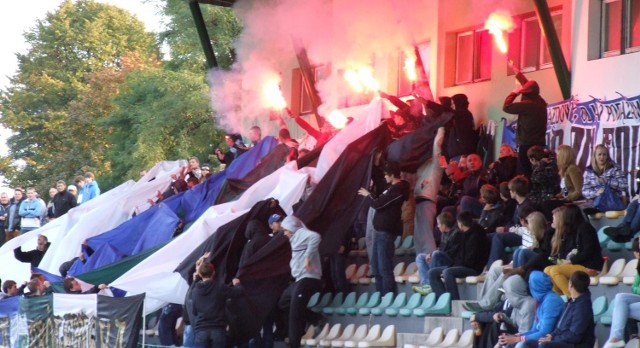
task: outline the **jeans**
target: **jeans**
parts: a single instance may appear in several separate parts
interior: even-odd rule
[[[38,228],[39,227],[24,227],[20,229],[21,234],[24,234],[32,231]]]
[[[182,306],[178,304],[168,304],[162,308],[161,314],[159,318],[159,327],[158,325],[159,338],[162,345],[170,346],[171,345],[179,345],[176,329],[176,324],[178,319],[182,314]]]
[[[431,255],[431,259],[430,263],[426,263],[426,254],[418,254],[416,257],[416,263],[418,268],[418,272],[420,277],[421,285],[428,285],[429,283],[428,273],[430,268],[446,266],[450,266],[454,263],[449,256],[443,251],[435,250]]]
[[[334,254],[329,256],[330,265],[331,273],[331,278],[333,283],[334,291],[344,293],[348,292],[349,288],[345,273],[345,267],[346,255],[342,254]]]
[[[223,327],[215,327],[213,328],[200,330],[195,332],[195,348],[225,348],[226,342],[226,329]]]
[[[627,208],[625,217],[624,218],[624,223],[631,228],[632,233],[637,233],[640,229],[640,210],[638,209],[640,205],[640,200],[636,200],[629,203]]]
[[[503,268],[502,266],[491,266],[485,276],[485,280],[482,286],[479,301],[479,305],[485,309],[489,309],[494,308],[499,302],[501,297],[501,293],[497,290],[501,288],[504,281]]]
[[[467,211],[472,213],[475,218],[479,218],[482,212],[484,206],[479,199],[471,196],[463,196],[460,201],[460,204],[458,208],[458,213]]]
[[[535,256],[536,254],[535,252],[527,248],[519,248],[514,251],[513,258],[513,266],[514,268],[521,267],[528,262],[531,258]]]
[[[439,267],[431,268],[428,273],[429,282],[434,293],[436,293],[437,297],[441,296],[443,293],[448,292],[451,294],[452,300],[459,300],[460,298],[456,278],[463,278],[469,276],[473,276],[479,273],[473,269],[461,266],[453,266],[451,267]],[[441,274],[444,278],[444,284],[441,279]]]
[[[195,337],[192,325],[186,325],[184,326],[183,339],[183,345],[181,346],[191,348],[195,346]]]
[[[618,293],[615,297],[615,305],[612,316],[612,322],[610,334],[610,339],[615,337],[620,340],[624,340],[624,333],[625,327],[629,318],[640,320],[640,295],[638,295],[627,293]]]
[[[553,289],[556,293],[565,295],[571,297],[568,289],[568,284],[570,276],[576,271],[581,271],[586,272],[589,276],[593,276],[597,275],[597,271],[590,270],[581,265],[573,264],[568,264],[554,265],[546,267],[543,272],[549,275],[553,283]]]
[[[320,320],[321,315],[314,312],[307,308],[310,297],[315,293],[321,291],[322,285],[321,280],[312,278],[303,278],[291,284],[283,293],[279,300],[278,306],[288,314],[289,336],[290,348],[299,348],[301,339],[304,333],[306,323]]]
[[[514,233],[508,232],[503,233],[496,233],[492,235],[491,242],[491,247],[487,267],[490,267],[492,263],[498,260],[503,259],[504,255],[504,248],[517,246],[522,244],[522,237]]]
[[[417,254],[423,253],[428,254],[435,250],[436,250],[436,240],[438,239],[434,227],[436,212],[436,205],[433,201],[427,200],[416,204],[415,214],[414,235],[414,242],[416,253]]]
[[[388,232],[375,231],[374,252],[370,261],[372,270],[372,274],[375,278],[376,291],[378,291],[383,295],[389,292],[395,292],[396,288],[395,278],[393,272],[393,258],[395,250],[394,241],[394,236]]]

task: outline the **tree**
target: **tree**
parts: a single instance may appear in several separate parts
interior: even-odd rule
[[[67,0],[54,12],[46,15],[45,19],[37,22],[36,27],[24,35],[30,47],[26,54],[17,54],[19,62],[18,72],[10,81],[10,86],[0,93],[1,124],[16,133],[7,141],[10,151],[9,158],[0,158],[0,171],[4,171],[11,184],[35,185],[41,188],[49,187],[57,179],[70,179],[85,168],[94,170],[105,168],[100,161],[101,154],[108,145],[103,135],[97,128],[97,120],[106,117],[111,110],[100,109],[106,104],[88,105],[86,92],[92,86],[91,79],[101,72],[110,71],[114,73],[124,70],[127,56],[133,57],[142,62],[154,60],[158,53],[157,43],[153,35],[145,32],[143,24],[128,12],[113,6],[97,3],[91,0],[79,0],[75,2]],[[11,167],[17,161],[23,161],[24,168]],[[117,90],[107,94],[116,95]]]
[[[136,178],[140,170],[149,168],[159,161],[169,159],[185,159],[195,154],[204,162],[212,152],[213,142],[222,140],[222,133],[214,128],[207,94],[208,88],[202,75],[185,71],[175,72],[160,68],[148,68],[143,70],[135,71],[127,75],[120,93],[113,99],[115,110],[108,119],[104,120],[102,126],[109,130],[108,141],[112,145],[106,153],[106,159],[111,165],[111,172],[105,174],[102,179],[105,184],[113,186],[121,183],[123,178]]]
[[[166,31],[160,34],[160,39],[170,47],[171,60],[168,62],[169,68],[177,70],[186,69],[191,71],[204,73],[206,69],[205,58],[188,4],[181,0],[158,0],[163,14],[169,18]],[[233,44],[242,31],[242,27],[237,17],[231,8],[227,8],[205,4],[200,6],[219,66],[226,69],[231,66],[235,59]]]

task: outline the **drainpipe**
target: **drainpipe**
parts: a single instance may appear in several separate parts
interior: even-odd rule
[[[544,35],[548,50],[550,54],[555,72],[562,95],[565,100],[571,98],[571,77],[569,69],[563,54],[559,39],[552,20],[548,5],[546,0],[533,0],[536,14],[543,35]]]

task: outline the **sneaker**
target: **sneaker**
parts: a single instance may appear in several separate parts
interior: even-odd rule
[[[421,285],[423,286],[414,285],[413,287],[412,285],[412,290],[417,293],[423,296],[425,296],[432,292],[431,286],[429,285]]]
[[[476,302],[465,302],[461,304],[465,310],[473,312],[479,312],[483,310],[483,308]]]
[[[602,347],[605,348],[621,348],[625,347],[626,343],[622,340],[620,340],[615,342],[607,341],[607,343]]]

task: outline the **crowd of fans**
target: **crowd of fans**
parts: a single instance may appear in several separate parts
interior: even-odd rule
[[[628,206],[624,222],[614,229],[616,233],[632,236],[640,230],[638,195],[628,202],[627,176],[613,161],[605,144],[594,148],[591,164],[583,170],[577,165],[575,152],[570,145],[561,145],[554,152],[545,147],[546,105],[536,81],[530,81],[505,97],[503,111],[518,116],[517,152],[508,145],[501,145],[498,159],[490,163],[478,155],[479,134],[475,127],[467,96],[463,94],[440,98],[438,104],[418,86],[415,99],[406,102],[384,93],[380,94],[399,108],[384,121],[395,140],[427,124],[429,118],[450,117],[449,121],[434,134],[433,153],[414,173],[401,172],[399,164],[387,161],[383,151],[378,151],[371,169],[371,185],[359,189],[358,194],[364,197],[364,204],[353,226],[354,234],[347,236],[336,255],[320,255],[321,235],[308,229],[297,217],[275,215],[260,223],[269,225],[273,234],[249,233],[247,246],[253,253],[279,232],[288,238],[292,248],[291,281],[259,336],[249,342],[250,347],[272,347],[274,341],[288,336],[291,347],[297,347],[307,324],[322,321],[322,317],[305,306],[312,294],[319,291],[347,292],[348,284],[344,278],[344,258],[353,241],[365,236],[370,265],[370,277],[375,278],[375,289],[383,294],[397,291],[393,273],[394,240],[399,236],[413,235],[420,282],[412,289],[421,294],[449,292],[454,300],[460,299],[455,278],[486,274],[480,301],[464,303],[474,313],[470,324],[480,332],[474,346],[564,347],[565,343],[581,347],[593,347],[594,337],[588,276],[597,274],[604,265],[597,236],[586,215],[608,210],[605,202],[617,199]],[[160,319],[162,345],[178,344],[180,339],[175,331],[175,321],[180,315],[185,319],[183,345],[223,347],[227,322],[224,314],[225,300],[243,295],[245,286],[236,278],[230,285],[216,282],[214,265],[208,262],[206,253],[195,265],[196,271],[184,304],[171,304],[163,309]],[[45,204],[33,189],[27,189],[27,197],[17,188],[11,201],[5,193],[0,198],[0,219],[8,238],[34,229],[98,195],[99,189],[92,173],[74,180],[80,191],[77,195],[61,181],[50,192],[51,203]],[[640,316],[638,283],[633,285],[634,294],[619,294],[610,341],[605,347],[624,347],[622,331],[627,317]],[[207,179],[211,173],[208,165],[201,166],[197,157],[191,157],[188,165],[174,180],[168,189],[149,200],[151,204],[188,189]],[[260,127],[249,129],[249,143],[245,144],[239,134],[226,134],[227,151],[216,149],[213,156],[226,167],[261,140]],[[326,122],[317,130],[299,116],[291,116],[321,146],[339,131]],[[16,249],[16,259],[36,265],[49,247],[45,237],[40,235],[37,249],[27,252]],[[303,155],[280,116],[278,142],[290,148],[289,161]],[[32,285],[26,282],[19,288],[9,279],[3,285],[4,296],[16,296]],[[496,260],[508,261],[504,247],[514,247],[513,262],[504,266],[493,265]],[[82,292],[75,279],[67,278],[64,290],[73,293]],[[35,293],[45,293],[49,287],[37,277],[32,281]],[[640,257],[638,243],[634,240],[635,257]],[[572,299],[565,306],[559,295]],[[105,287],[103,283],[90,291]]]

